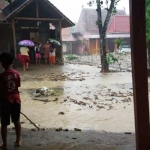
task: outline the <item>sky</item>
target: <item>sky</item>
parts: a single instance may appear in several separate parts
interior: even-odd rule
[[[68,17],[71,21],[76,22],[78,21],[82,8],[82,7],[87,8],[92,8],[90,7],[86,4],[90,1],[88,0],[48,0],[57,7],[64,15]],[[119,9],[123,9],[125,8],[127,14],[129,14],[129,0],[120,0],[120,2],[118,4],[117,8]]]

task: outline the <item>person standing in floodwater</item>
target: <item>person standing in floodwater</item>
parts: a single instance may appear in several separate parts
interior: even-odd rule
[[[30,60],[29,53],[28,55],[29,51],[28,47],[24,46],[23,45],[20,49],[21,57],[21,62],[23,66],[23,70],[25,71],[28,70]]]
[[[30,49],[29,54],[31,63],[34,63],[35,61],[35,53],[34,46],[33,46],[28,49]],[[33,38],[31,38],[31,40],[35,45],[35,39]]]
[[[50,47],[49,57],[50,65],[53,67],[55,67],[56,57],[55,59],[56,55],[56,49],[54,44],[52,42],[51,45],[51,49]]]
[[[35,60],[36,64],[36,65],[40,65],[41,55],[41,51],[40,50],[41,44],[40,43],[36,43],[35,46],[34,50],[35,48],[35,56],[36,62]]]
[[[44,55],[45,63],[46,64],[50,63],[49,62],[49,53],[51,45],[49,41],[47,39],[46,42],[43,46]]]
[[[21,131],[20,115],[21,107],[21,101],[18,89],[20,86],[20,78],[19,73],[15,70],[12,69],[12,67],[14,59],[11,53],[9,52],[2,52],[0,55],[0,62],[3,68],[4,68],[4,73],[3,71],[0,75],[0,105],[1,123],[1,134],[3,143],[0,145],[0,149],[6,150],[7,148],[7,127],[10,123],[10,115],[13,123],[14,123],[16,134],[16,139],[14,143],[16,147],[22,146],[21,145],[20,137]]]

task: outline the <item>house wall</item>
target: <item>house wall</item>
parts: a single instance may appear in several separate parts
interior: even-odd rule
[[[106,39],[106,44],[107,42],[109,52],[113,52],[116,51],[116,47],[117,48],[114,42],[115,38],[108,38],[110,39]],[[130,45],[130,38],[123,38],[124,42],[125,40],[125,45]]]
[[[90,39],[89,42],[90,42],[89,47],[89,55],[95,54],[99,54],[100,52],[100,48],[99,39]]]
[[[11,40],[10,42],[11,36],[10,31],[11,33],[11,27],[10,29],[9,25],[4,24],[0,24],[0,52],[5,51],[10,51],[12,49]]]

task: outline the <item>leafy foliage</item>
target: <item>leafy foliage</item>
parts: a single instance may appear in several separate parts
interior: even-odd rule
[[[150,0],[146,0],[146,36],[148,42],[150,39]]]
[[[107,56],[107,62],[109,65],[116,64],[117,64],[120,69],[120,72],[122,70],[121,66],[123,61],[122,62],[123,58],[128,54],[125,52],[120,53],[116,52],[112,52],[114,53],[108,53]]]
[[[117,38],[119,39],[116,39],[115,38],[114,43],[117,44],[117,48],[120,49],[118,48],[126,43],[122,38]]]
[[[150,0],[146,0],[146,35],[147,45],[147,49],[148,51],[147,52],[148,56],[147,59],[149,68],[150,66]]]
[[[66,55],[66,59],[71,60],[69,61],[77,59],[79,57],[71,54],[67,54],[69,55]]]
[[[13,1],[11,0],[4,0],[10,3]]]
[[[112,53],[108,53],[107,56],[107,62],[109,65],[114,63],[118,61],[118,60]]]

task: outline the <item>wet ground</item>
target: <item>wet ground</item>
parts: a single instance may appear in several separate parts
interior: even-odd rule
[[[126,150],[135,149],[134,134],[134,121],[132,83],[131,72],[116,72],[104,74],[100,73],[100,68],[94,66],[82,65],[66,64],[63,66],[57,66],[53,68],[47,65],[36,66],[32,65],[29,71],[23,72],[21,68],[16,69],[20,72],[22,83],[20,90],[20,93],[22,101],[22,112],[36,124],[40,128],[40,132],[23,116],[21,116],[21,121],[23,129],[22,138],[24,143],[21,149],[41,149],[68,150],[75,149],[80,150],[84,149],[89,150],[103,149],[118,150]],[[44,86],[48,88],[52,91],[51,95],[47,97],[43,96],[39,97],[34,97],[33,94],[37,89],[44,87]],[[10,139],[15,135],[11,125],[10,128]],[[10,145],[11,149],[12,145]]]

